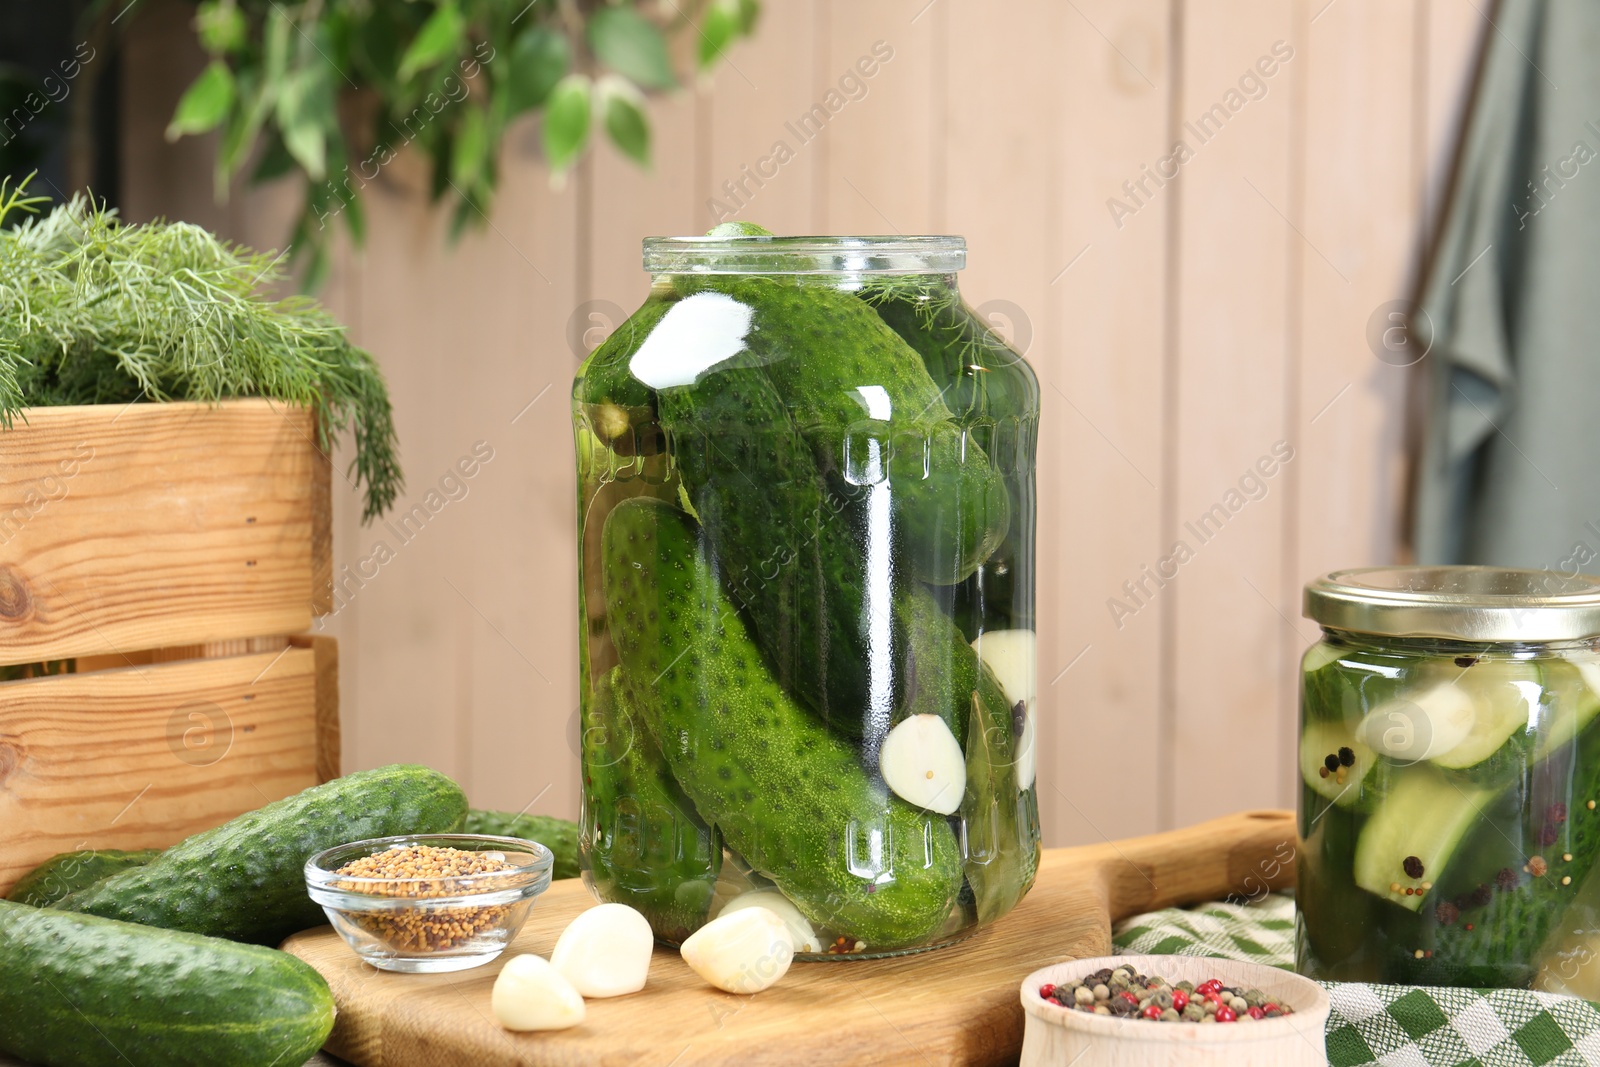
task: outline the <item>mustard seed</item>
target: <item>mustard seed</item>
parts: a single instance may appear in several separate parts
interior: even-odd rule
[[[495,879],[476,879],[471,876],[516,871],[516,867],[499,854],[429,846],[396,847],[349,862],[333,873],[355,879],[386,879],[390,881],[349,881],[336,883],[340,888],[379,896],[421,899],[449,897],[494,888]],[[503,923],[508,909],[503,906],[464,906],[444,907],[421,904],[414,908],[385,912],[347,912],[348,919],[396,949],[405,952],[434,952],[454,948]]]

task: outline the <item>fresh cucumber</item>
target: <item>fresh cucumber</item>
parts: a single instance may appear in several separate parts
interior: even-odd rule
[[[572,821],[548,816],[479,809],[470,809],[460,831],[464,833],[512,837],[536,842],[551,850],[554,857],[552,879],[576,878],[580,872],[578,856],[579,826]]]
[[[1374,895],[1415,913],[1433,896],[1421,886],[1439,879],[1467,833],[1480,821],[1480,813],[1495,797],[1497,792],[1450,780],[1427,762],[1390,771],[1387,790],[1368,819],[1357,840],[1353,865],[1354,883]],[[1407,863],[1412,860],[1419,874],[1407,873]]]
[[[853,746],[835,737],[791,700],[769,672],[734,606],[727,600],[686,515],[661,503],[643,498],[622,503],[608,516],[603,537],[608,619],[628,684],[648,687],[655,697],[639,703],[676,779],[706,822],[717,826],[732,848],[781,889],[807,919],[828,931],[863,941],[870,951],[920,945],[942,929],[962,883],[961,852],[948,822],[893,797],[862,768]]]
[[[640,713],[624,690],[618,667],[598,682],[584,717],[582,768],[585,783],[581,846],[588,885],[602,900],[630,905],[644,915],[658,937],[677,945],[706,922],[724,855],[719,835],[700,818],[667,766]],[[634,690],[649,700],[648,686]]]
[[[117,921],[0,901],[0,1050],[47,1067],[298,1067],[318,1050],[331,1032],[335,1009],[328,985],[311,966],[276,950]]]
[[[130,850],[96,849],[60,854],[46,861],[17,881],[8,894],[7,899],[37,907],[46,907],[113,874],[148,863],[160,854],[160,849]]]
[[[394,765],[344,776],[248,813],[214,829],[187,838],[146,865],[117,873],[56,903],[59,909],[248,942],[276,944],[294,932],[326,922],[323,912],[306,894],[303,865],[310,856],[332,846],[368,838],[455,831],[465,818],[467,802],[459,787],[445,775],[419,765]]]
[[[1304,718],[1299,745],[1299,766],[1303,783],[1321,797],[1342,807],[1355,808],[1371,800],[1370,783],[1375,781],[1381,762],[1371,747],[1358,737],[1355,727],[1343,721]]]
[[[1003,479],[972,434],[956,422],[920,358],[868,305],[829,284],[764,276],[696,275],[675,278],[674,286],[685,293],[720,293],[750,310],[749,328],[741,340],[748,360],[763,366],[785,401],[825,475],[854,486],[888,484],[892,528],[899,530],[910,567],[924,580],[946,585],[962,581],[996,550],[1008,527],[1010,503]]]
[[[1600,724],[1590,724],[1578,738],[1539,763],[1507,789],[1502,799],[1488,808],[1460,849],[1460,862],[1445,870],[1419,915],[1393,914],[1388,925],[1393,950],[1384,982],[1481,986],[1525,986],[1532,980],[1544,948],[1600,859],[1600,811],[1588,809],[1587,801],[1600,797]],[[1439,904],[1453,907],[1441,914]]]

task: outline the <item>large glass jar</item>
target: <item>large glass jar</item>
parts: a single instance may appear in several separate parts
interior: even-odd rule
[[[948,943],[1009,911],[1033,883],[1039,851],[1035,774],[1034,527],[1038,381],[1023,359],[963,305],[954,279],[966,256],[961,238],[777,238],[754,235],[646,240],[649,298],[581,367],[572,393],[579,482],[584,877],[597,897],[638,907],[663,942],[676,943],[727,908],[766,905],[788,920],[801,957],[892,955]]]
[[[1323,626],[1323,637],[1303,658],[1301,688],[1297,965],[1302,974],[1322,979],[1600,993],[1600,810],[1600,645],[1600,579],[1549,572],[1476,567],[1400,567],[1335,572],[1306,586],[1305,613]]]

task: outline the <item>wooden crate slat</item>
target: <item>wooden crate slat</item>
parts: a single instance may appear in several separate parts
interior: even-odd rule
[[[162,847],[318,782],[316,652],[289,646],[281,651],[0,683],[0,893],[44,858],[73,849]]]
[[[312,413],[258,399],[211,405],[185,403],[28,409],[10,431],[0,431],[0,664],[118,653],[304,630],[314,610],[313,544],[329,539],[327,509],[316,505],[318,480],[327,477],[327,465],[315,448]]]
[[[316,655],[316,714],[317,774],[319,782],[325,782],[341,776],[342,770],[342,741],[340,713],[338,640],[332,636],[316,635],[293,635],[288,640],[294,647],[311,649]]]

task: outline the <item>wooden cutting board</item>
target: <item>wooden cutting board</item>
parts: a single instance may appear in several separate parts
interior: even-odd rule
[[[923,954],[885,960],[796,963],[778,986],[744,998],[714,990],[689,971],[673,950],[657,948],[645,991],[625,997],[589,1001],[585,1024],[559,1033],[511,1034],[492,1021],[489,992],[502,962],[519,952],[549,955],[561,930],[594,901],[578,879],[557,882],[539,899],[523,931],[500,961],[475,970],[440,975],[391,974],[363,965],[329,927],[302,932],[282,946],[319,969],[331,985],[339,1013],[327,1050],[362,1067],[633,1065],[850,1063],[995,1064],[1017,1061],[1024,1027],[1018,985],[1027,974],[1054,961],[1107,954],[1112,921],[1143,911],[1238,893],[1254,895],[1293,884],[1294,824],[1289,812],[1250,812],[1163,834],[1078,848],[1046,850],[1036,885],[1012,913],[957,945]]]

